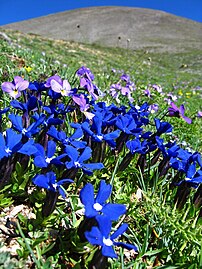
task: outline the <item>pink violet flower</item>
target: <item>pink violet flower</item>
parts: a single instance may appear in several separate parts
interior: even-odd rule
[[[154,84],[153,83],[152,88],[158,92],[158,93],[162,93],[162,87],[160,85]]]
[[[171,107],[168,108],[169,116],[174,117],[182,118],[183,119],[189,124],[193,123],[192,122],[192,120],[184,115],[185,111],[184,105],[182,105],[184,104],[180,105],[179,109],[173,102],[170,103]]]
[[[87,119],[91,120],[95,115],[92,113],[87,111],[90,107],[90,105],[88,104],[86,99],[84,95],[82,94],[78,95],[74,95],[72,98],[75,103],[79,105],[80,109],[81,112],[85,115]]]
[[[144,94],[150,98],[151,98],[151,93],[149,89],[145,89],[147,90],[144,90]]]
[[[148,110],[153,114],[157,112],[158,112],[159,106],[158,104],[154,104],[150,105]]]
[[[51,88],[54,92],[59,93],[63,96],[68,96],[72,93],[71,88],[71,87],[68,81],[66,80],[61,81],[61,83],[60,83],[54,79],[53,78],[50,82]]]
[[[21,96],[21,92],[28,88],[29,84],[29,82],[25,80],[21,77],[19,76],[15,76],[13,82],[3,82],[1,86],[3,91],[8,93],[9,95],[15,99],[16,99]]]
[[[198,118],[202,118],[202,111],[198,111],[197,116]]]

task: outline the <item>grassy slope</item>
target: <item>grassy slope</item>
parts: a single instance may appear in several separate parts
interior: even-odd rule
[[[89,67],[95,75],[96,81],[99,87],[106,90],[114,81],[102,78],[111,75],[111,69],[123,70],[127,73],[131,75],[133,80],[139,88],[144,88],[149,84],[160,84],[165,92],[172,92],[175,94],[181,94],[180,98],[177,103],[179,105],[184,102],[186,109],[186,115],[194,118],[198,110],[202,110],[201,91],[201,74],[202,66],[201,51],[197,50],[191,50],[187,52],[179,53],[150,53],[146,51],[133,51],[116,48],[106,48],[63,41],[55,41],[34,35],[25,35],[20,33],[7,30],[6,32],[11,38],[14,44],[11,48],[5,41],[0,40],[2,44],[1,48],[2,52],[1,57],[1,73],[13,67],[9,73],[10,79],[24,70],[23,66],[32,66],[32,71],[28,74],[30,80],[38,79],[39,74],[43,74],[46,78],[56,71],[64,77],[72,75],[80,66],[85,65]],[[182,135],[181,139],[185,139],[187,143],[190,143],[194,149],[201,148],[201,132],[202,128],[199,120],[195,118],[192,125],[189,125],[180,120],[175,119],[170,121],[176,126],[176,131]],[[138,89],[137,96],[141,96],[143,92]],[[42,52],[45,52],[45,56],[42,56]],[[200,87],[197,91],[193,89]]]
[[[8,45],[6,41],[0,40],[1,57],[0,82],[12,79],[14,75],[20,74],[32,80],[40,78],[44,79],[56,72],[63,77],[67,77],[71,82],[73,72],[83,64],[92,69],[98,86],[106,91],[112,83],[116,82],[112,74],[111,69],[123,70],[131,75],[137,86],[136,96],[133,96],[138,100],[147,100],[141,92],[148,84],[156,83],[162,86],[164,92],[182,93],[181,99],[177,100],[179,104],[186,101],[186,116],[195,115],[197,110],[201,109],[201,91],[194,93],[194,88],[201,86],[200,73],[202,66],[200,58],[200,51],[192,51],[185,53],[171,54],[147,53],[143,51],[130,51],[118,49],[104,48],[61,41],[53,41],[33,35],[24,35],[16,32],[6,31],[7,35],[12,38],[13,46]],[[179,212],[174,209],[173,200],[175,191],[170,190],[166,178],[156,182],[145,182],[145,187],[134,168],[128,168],[126,172],[115,174],[114,183],[114,189],[118,190],[115,196],[116,202],[121,202],[128,205],[129,209],[127,220],[130,225],[130,241],[140,246],[140,252],[134,263],[133,256],[128,256],[127,267],[123,267],[121,260],[112,263],[110,268],[116,269],[120,268],[146,268],[146,264],[152,268],[198,268],[196,267],[188,267],[197,262],[195,256],[199,254],[200,226],[196,226],[196,212],[190,203],[186,205],[185,211]],[[201,119],[195,119],[192,125],[188,125],[180,119],[168,119],[175,127],[174,131],[180,136],[180,141],[185,140],[196,150],[202,149],[201,140]],[[134,197],[138,186],[145,191],[144,201],[139,203]],[[157,95],[154,99],[162,109],[168,106]],[[110,180],[110,172],[106,171],[103,176]],[[32,68],[31,72],[26,72],[25,65]],[[177,267],[163,267],[164,262],[169,265],[174,265]],[[161,260],[156,255],[159,251]],[[91,180],[96,180],[96,176]],[[153,180],[155,181],[155,174]]]

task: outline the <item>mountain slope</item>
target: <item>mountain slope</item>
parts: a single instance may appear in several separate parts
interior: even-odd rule
[[[119,7],[95,7],[93,8],[86,8],[73,10],[54,14],[16,23],[6,25],[2,28],[17,30],[27,33],[35,33],[49,38],[80,42],[82,43],[97,44],[104,46],[109,46],[136,49],[142,49],[164,51],[179,51],[188,50],[194,48],[200,48],[202,44],[202,24],[186,19],[169,14],[165,12],[155,10],[139,8]]]

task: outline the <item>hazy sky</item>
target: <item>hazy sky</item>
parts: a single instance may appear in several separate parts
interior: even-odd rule
[[[73,1],[67,0],[0,0],[0,25],[2,25],[27,19],[46,15],[67,10],[79,8],[83,7],[98,6],[118,6],[141,7],[155,9],[165,11],[176,15],[194,20],[202,23],[202,0],[104,0],[100,1],[92,0],[77,0]]]

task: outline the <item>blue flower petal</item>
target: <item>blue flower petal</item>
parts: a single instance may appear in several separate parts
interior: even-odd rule
[[[50,158],[53,156],[56,150],[56,143],[55,142],[51,140],[52,141],[48,141],[47,152],[47,157]]]
[[[89,163],[87,164],[83,164],[84,168],[88,169],[86,170],[92,170],[90,171],[95,170],[99,170],[104,168],[104,165],[101,163]]]
[[[114,245],[119,246],[125,248],[129,250],[133,250],[132,249],[135,251],[138,251],[138,248],[134,245],[122,242],[114,242]]]
[[[21,147],[19,151],[18,149],[18,152],[29,156],[36,153],[37,151],[37,149],[34,145],[34,141],[35,140],[31,139]]]
[[[107,204],[103,207],[102,212],[103,214],[108,216],[110,219],[111,220],[118,220],[118,218],[122,215],[126,213],[126,206],[121,204],[114,204],[108,203],[110,204]]]
[[[92,227],[91,231],[86,231],[85,234],[86,239],[93,245],[98,245],[102,246],[103,244],[103,237],[101,233],[97,227]]]
[[[79,163],[82,163],[87,160],[90,159],[92,150],[91,149],[90,147],[86,147],[79,158],[78,159]]]
[[[96,218],[96,220],[97,220],[100,231],[102,233],[103,237],[108,238],[111,231],[111,229],[112,225],[110,220],[108,216],[100,215],[99,214]]]
[[[96,200],[96,202],[100,204],[104,204],[107,199],[108,199],[110,195],[112,190],[112,186],[110,184],[106,184],[104,180],[101,180],[99,190],[95,200]]]
[[[102,255],[107,257],[116,258],[117,260],[118,257],[113,248],[113,246],[108,246],[104,245],[102,248]]]
[[[80,198],[83,205],[85,206],[90,204],[92,207],[94,204],[94,192],[93,185],[89,183],[85,185],[80,192]]]
[[[48,180],[47,176],[43,175],[37,175],[37,176],[32,179],[34,180],[32,180],[34,184],[40,187],[48,189],[50,188],[49,183],[49,178]]]
[[[17,134],[16,132],[11,129],[7,129],[6,132],[6,143],[7,147],[11,150],[18,144],[20,143],[22,136],[21,134]]]
[[[45,160],[41,155],[39,155],[34,158],[34,162],[35,166],[40,167],[41,168],[49,166],[48,165],[48,164]]]
[[[127,229],[128,228],[128,224],[124,223],[111,235],[111,239],[113,239],[113,240],[124,233]]]
[[[79,154],[77,150],[78,149],[76,149],[73,147],[68,145],[65,147],[65,151],[70,159],[76,161],[77,161]]]

